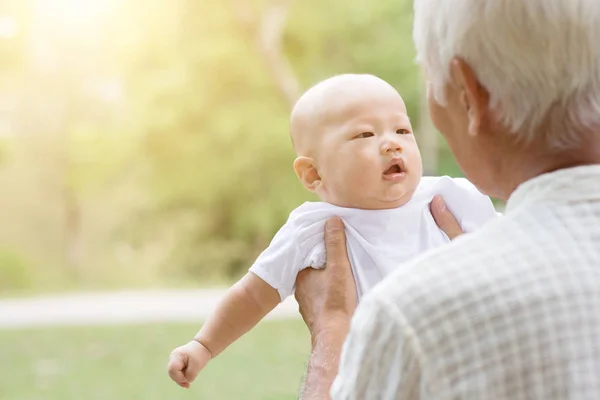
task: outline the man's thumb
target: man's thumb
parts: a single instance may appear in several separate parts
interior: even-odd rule
[[[441,230],[445,232],[448,237],[452,240],[458,236],[464,233],[458,222],[452,213],[448,209],[442,197],[436,194],[430,205],[430,211],[436,223]]]

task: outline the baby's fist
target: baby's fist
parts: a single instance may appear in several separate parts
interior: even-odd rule
[[[195,380],[199,372],[204,368],[207,363],[211,359],[211,355],[207,348],[197,341],[193,340],[188,343],[173,350],[170,356],[168,366],[168,373],[172,380],[182,387],[189,388],[191,383]]]

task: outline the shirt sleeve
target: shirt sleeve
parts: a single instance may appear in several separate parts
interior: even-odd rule
[[[331,399],[336,400],[382,399],[407,400],[420,400],[422,358],[419,343],[413,332],[397,309],[368,295],[361,303],[354,316],[349,334],[344,345],[338,373],[331,390]]]
[[[299,208],[290,217],[273,238],[270,244],[258,257],[250,268],[250,272],[256,275],[272,287],[278,290],[282,301],[294,293],[297,274],[303,269],[309,267],[319,268],[323,266],[325,259],[324,236],[324,227],[325,221],[319,214],[311,213]]]

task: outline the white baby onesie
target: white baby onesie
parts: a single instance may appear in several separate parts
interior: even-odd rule
[[[279,291],[282,301],[293,293],[297,274],[306,267],[321,268],[325,263],[324,224],[329,217],[338,216],[344,220],[348,253],[356,283],[359,298],[404,262],[432,248],[448,243],[449,239],[437,226],[429,210],[429,203],[436,194],[442,195],[450,211],[455,215],[465,232],[471,232],[497,216],[491,200],[480,192],[465,178],[437,177],[423,177],[411,200],[399,208],[383,210],[366,210],[340,207],[323,202],[306,202],[292,212],[284,226],[277,232],[268,248],[262,252],[249,270]]]

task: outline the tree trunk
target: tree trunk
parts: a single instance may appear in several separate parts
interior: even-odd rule
[[[70,269],[74,273],[78,274],[82,264],[83,250],[83,246],[81,226],[81,208],[79,203],[73,190],[65,187],[63,200],[64,224],[64,253],[65,263]]]
[[[233,0],[233,6],[236,17],[245,34],[255,38],[255,43],[257,50],[264,60],[278,90],[291,109],[301,94],[301,85],[283,51],[282,46],[282,40],[290,7],[294,0],[273,0],[258,18],[246,0]]]
[[[258,43],[262,54],[277,86],[291,108],[294,106],[300,95],[300,84],[293,70],[282,49],[282,41],[285,28],[290,7],[294,0],[279,0],[273,2],[268,8],[263,15],[258,34]]]

